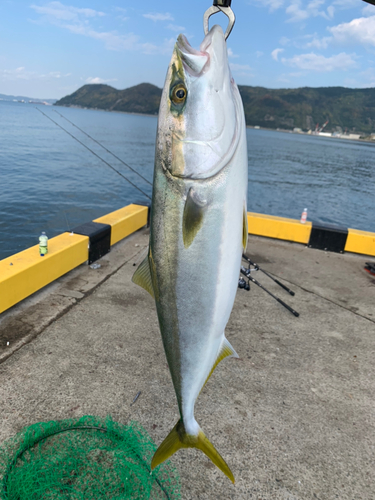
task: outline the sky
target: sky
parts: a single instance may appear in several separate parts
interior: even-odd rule
[[[198,48],[203,39],[203,13],[212,5],[212,1],[192,0],[145,0],[141,1],[127,0],[68,0],[56,1],[34,0],[0,0],[0,93],[40,98],[59,98],[72,93],[86,83],[105,83],[121,90],[146,81],[162,88],[175,41],[179,33],[184,33],[193,47]],[[274,88],[337,86],[363,88],[375,86],[375,7],[359,0],[232,0],[232,8],[236,16],[236,23],[227,43],[232,73],[238,84]],[[220,12],[210,18],[210,25],[219,24],[226,28],[227,18]]]

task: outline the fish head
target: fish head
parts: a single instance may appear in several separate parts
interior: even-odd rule
[[[230,72],[226,42],[222,28],[215,24],[205,37],[198,50],[193,49],[184,35],[179,35],[171,59],[161,100],[158,125],[157,150],[164,170],[175,177],[194,179],[203,179],[211,177],[220,171],[231,160],[240,136],[239,126],[240,120],[239,92]]]

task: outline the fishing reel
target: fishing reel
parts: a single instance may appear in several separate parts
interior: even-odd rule
[[[250,283],[245,280],[244,278],[240,277],[239,280],[238,284],[238,288],[243,289],[247,291],[250,291]]]
[[[248,292],[250,289],[250,281],[259,287],[272,297],[284,307],[292,313],[296,317],[300,316],[298,312],[297,312],[283,301],[277,297],[267,289],[260,283],[250,274],[253,272],[260,271],[282,288],[292,296],[296,295],[295,293],[278,280],[263,269],[260,268],[259,265],[252,261],[247,255],[243,254],[242,257],[247,263],[248,267],[241,266],[240,272],[246,279],[240,276],[238,284],[238,288],[247,290]]]

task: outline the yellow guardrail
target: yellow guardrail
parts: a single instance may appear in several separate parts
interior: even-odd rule
[[[312,223],[308,221],[304,224],[297,220],[279,217],[248,212],[248,230],[249,234],[289,241],[309,245],[311,232],[313,227]],[[342,251],[362,254],[364,255],[375,256],[375,233],[368,232],[349,228],[345,246]]]
[[[4,311],[58,278],[87,260],[89,237],[68,233],[64,233],[48,240],[48,253],[43,258],[39,254],[39,245],[34,246],[26,250],[0,261],[0,313]]]
[[[48,245],[48,254],[43,257],[39,256],[39,249],[38,245],[0,261],[0,313],[1,313],[88,260],[89,250],[89,237],[70,233],[64,233],[49,240]],[[248,222],[249,234],[289,241],[308,245],[313,225],[310,221],[302,224],[297,220],[248,212]],[[109,244],[113,245],[146,225],[148,220],[149,207],[133,204],[96,219],[94,222],[111,225],[111,240]],[[349,229],[344,251],[352,252],[371,256],[375,256],[375,233],[367,232],[353,229]]]
[[[0,313],[1,313],[88,260],[89,248],[89,237],[67,232],[48,240],[48,252],[43,258],[39,254],[39,244],[0,261]],[[136,205],[130,205],[96,220],[111,225],[111,245],[122,239],[146,225],[148,216],[148,207]]]
[[[247,214],[248,220],[248,230],[249,234],[257,235],[300,243],[307,244],[309,240],[312,226],[312,222],[307,222],[303,224],[296,220],[274,216],[260,214],[248,212]]]
[[[136,205],[133,204],[94,220],[93,222],[96,222],[111,225],[111,246],[118,242],[147,224],[149,207]]]
[[[375,256],[375,233],[367,232],[349,228],[348,231],[348,236],[345,247],[345,251],[350,252],[363,254],[368,255]]]

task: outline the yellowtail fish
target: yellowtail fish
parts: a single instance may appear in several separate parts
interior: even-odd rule
[[[205,37],[199,50],[194,50],[182,34],[178,37],[169,67],[160,105],[156,146],[149,253],[136,272],[132,280],[147,290],[155,299],[162,339],[178,403],[180,418],[175,426],[156,451],[151,464],[152,470],[181,448],[192,447],[200,449],[234,482],[234,477],[229,467],[202,431],[194,417],[194,406],[198,395],[218,363],[227,356],[239,357],[223,333],[235,300],[242,254],[247,242],[247,151],[244,113],[240,94],[230,72],[225,38],[221,26],[214,26]]]

